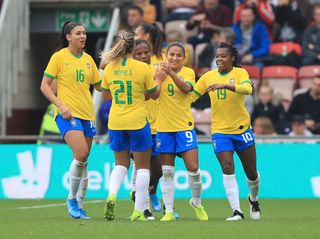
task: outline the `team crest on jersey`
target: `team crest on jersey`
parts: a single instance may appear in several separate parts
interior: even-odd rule
[[[159,139],[157,139],[156,143],[156,147],[159,148],[160,148],[161,144],[161,140]]]
[[[230,80],[230,84],[234,84],[235,82],[234,78],[231,78]]]
[[[90,69],[90,63],[87,63],[87,68]]]

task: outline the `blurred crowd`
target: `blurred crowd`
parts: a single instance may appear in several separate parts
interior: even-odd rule
[[[306,65],[320,66],[320,0],[220,0],[135,0],[129,5],[123,6],[121,10],[121,22],[119,32],[133,30],[140,24],[144,22],[152,23],[156,22],[163,30],[164,44],[163,49],[169,42],[176,41],[183,42],[186,49],[186,56],[185,65],[194,69],[198,78],[208,71],[216,68],[215,57],[215,52],[220,42],[228,42],[236,45],[240,57],[239,61],[244,67],[250,65],[262,71],[265,67],[275,65],[287,65],[298,69]],[[263,78],[256,82],[256,95],[247,98],[247,108],[252,118],[252,125],[256,135],[271,135],[282,134],[310,136],[314,134],[320,134],[320,72],[315,71],[306,88],[301,88],[298,81],[294,83],[294,89],[287,98],[276,92],[275,85]],[[205,111],[210,105],[209,98],[205,96],[199,101],[194,104],[194,112]],[[100,118],[106,124],[109,105],[104,104],[100,113]],[[278,43],[285,43],[280,45],[280,50],[272,47]],[[206,134],[198,129],[199,134]]]

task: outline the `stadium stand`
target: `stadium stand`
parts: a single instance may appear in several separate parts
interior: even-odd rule
[[[273,54],[286,55],[293,51],[298,55],[301,56],[302,54],[302,48],[300,44],[292,42],[280,42],[278,43],[273,43],[270,45],[269,54]]]
[[[170,21],[166,23],[165,28],[165,33],[172,31],[177,31],[181,32],[181,33],[183,37],[183,43],[186,43],[187,39],[191,36],[193,36],[197,34],[197,28],[194,29],[189,31],[186,28],[187,21],[185,20],[173,20],[175,21]]]
[[[296,87],[297,77],[297,72],[298,72],[297,68],[289,66],[275,65],[277,66],[270,66],[264,67],[263,71],[262,72],[262,81],[267,80],[269,83],[274,89],[274,94],[279,93],[283,96],[284,100],[291,101],[294,88]]]
[[[261,72],[260,68],[252,65],[244,65],[243,67],[246,69],[249,75],[249,76],[255,87],[255,89],[258,89],[260,85],[261,76]]]
[[[317,75],[320,75],[320,65],[312,65],[308,66],[303,66],[299,68],[298,75],[298,81],[300,88],[310,88],[312,81],[313,77]]]

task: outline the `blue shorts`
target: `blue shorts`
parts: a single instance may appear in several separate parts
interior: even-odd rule
[[[160,153],[179,153],[187,151],[197,147],[196,133],[194,129],[191,130],[175,132],[158,132],[157,135],[157,152]]]
[[[157,142],[156,138],[156,134],[152,134],[152,155],[150,156],[158,156],[157,147],[156,141]]]
[[[62,136],[64,137],[67,132],[71,130],[78,130],[83,131],[85,137],[92,137],[96,135],[96,131],[95,122],[93,121],[80,119],[75,117],[69,120],[65,119],[59,114],[56,117],[56,123],[59,129]]]
[[[108,129],[110,141],[110,149],[114,151],[118,152],[126,150],[130,150],[132,152],[142,152],[148,150],[152,145],[152,139],[150,127],[149,123],[147,123],[142,129],[134,130],[114,130]]]
[[[241,134],[224,134],[218,133],[212,134],[212,141],[214,149],[214,152],[217,153],[228,151],[237,152],[241,152],[245,150],[254,144],[255,144],[255,138],[252,129],[248,129],[248,130]]]

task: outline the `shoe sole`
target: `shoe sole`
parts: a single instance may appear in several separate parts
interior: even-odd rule
[[[115,203],[111,201],[109,202],[107,202],[106,205],[105,219],[108,221],[110,221],[114,220],[114,211],[113,213],[114,209]]]

